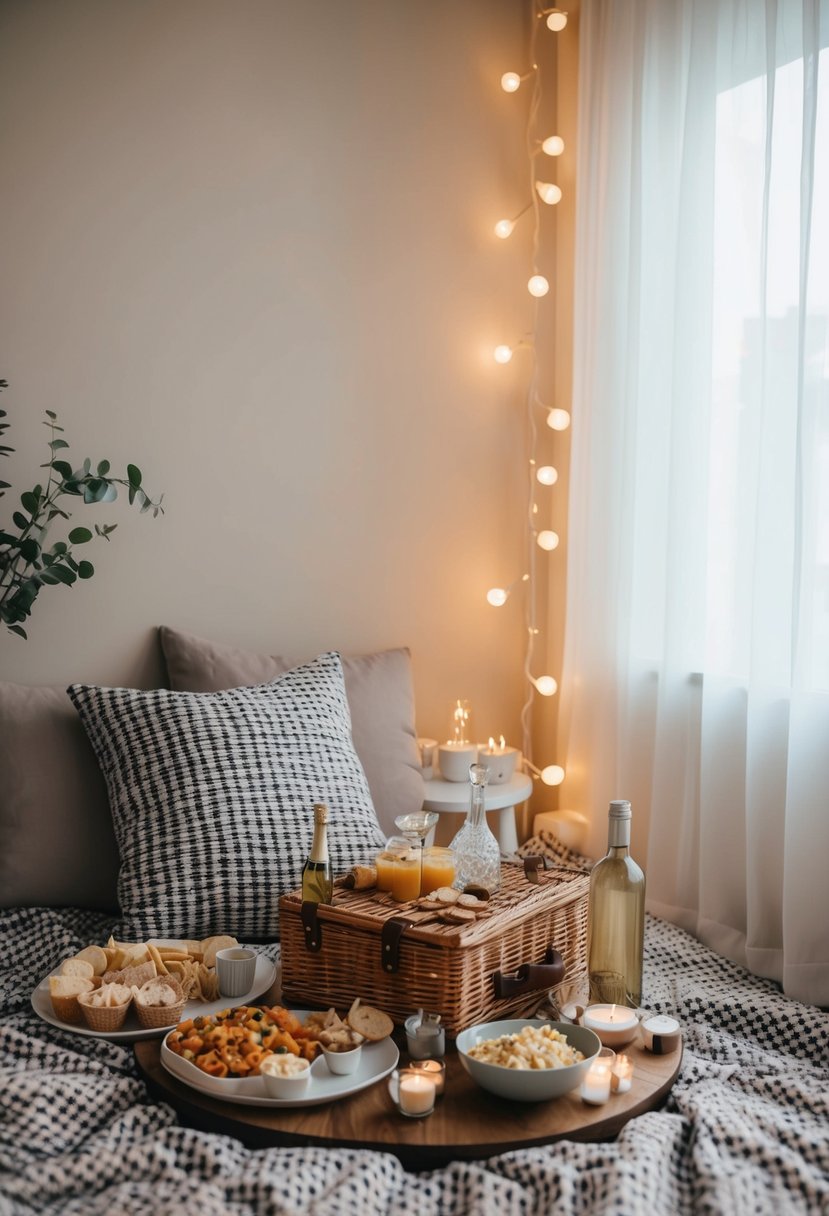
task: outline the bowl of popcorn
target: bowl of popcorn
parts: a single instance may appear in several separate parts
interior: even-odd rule
[[[499,1096],[518,1101],[539,1102],[562,1096],[578,1087],[602,1046],[598,1036],[590,1029],[561,1022],[550,1022],[534,1019],[511,1019],[475,1025],[461,1032],[456,1039],[457,1053],[464,1068],[479,1086]]]

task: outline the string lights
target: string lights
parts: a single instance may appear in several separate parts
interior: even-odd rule
[[[501,240],[508,239],[523,216],[529,213],[533,215],[532,272],[527,281],[527,289],[533,301],[533,324],[531,336],[512,345],[503,342],[493,349],[495,363],[503,365],[510,363],[516,350],[526,347],[531,353],[531,367],[527,398],[529,441],[528,530],[527,572],[506,587],[492,587],[486,592],[487,603],[496,608],[504,607],[515,587],[524,587],[527,636],[525,666],[528,694],[522,710],[523,750],[525,767],[546,785],[557,786],[564,780],[565,772],[562,766],[551,764],[539,769],[532,762],[531,716],[534,694],[551,698],[558,690],[558,683],[551,674],[533,674],[534,652],[539,632],[536,622],[536,597],[535,588],[536,554],[553,552],[561,542],[559,536],[552,528],[538,526],[539,515],[550,511],[550,500],[546,490],[558,482],[558,472],[554,466],[536,462],[536,449],[538,437],[535,413],[537,406],[545,410],[547,427],[556,432],[567,430],[571,417],[565,409],[545,406],[538,394],[539,371],[536,348],[541,303],[550,291],[550,280],[539,270],[542,203],[551,208],[560,202],[563,193],[556,183],[541,179],[534,163],[539,154],[555,159],[565,153],[565,141],[556,133],[540,138],[536,130],[542,97],[542,72],[536,60],[537,40],[542,21],[551,32],[558,33],[567,26],[567,12],[553,8],[537,9],[534,3],[530,53],[533,67],[523,75],[511,70],[500,77],[501,88],[508,94],[516,93],[524,82],[533,79],[526,133],[530,200],[514,217],[499,219],[494,226],[494,235]]]

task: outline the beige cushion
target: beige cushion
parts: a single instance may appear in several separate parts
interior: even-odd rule
[[[402,648],[358,656],[342,657],[347,698],[351,715],[353,744],[364,769],[378,818],[387,835],[395,832],[394,818],[421,809],[423,800],[423,784],[416,741],[414,699],[410,652]],[[216,643],[162,626],[159,632],[171,689],[178,691],[209,692],[264,683],[297,666],[302,660],[276,655],[264,655]]]
[[[30,687],[0,682],[0,906],[72,906],[117,911],[116,888],[119,860],[105,782],[90,744],[64,687]]]

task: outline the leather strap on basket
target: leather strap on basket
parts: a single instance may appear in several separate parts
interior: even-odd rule
[[[301,918],[303,926],[305,947],[308,952],[320,952],[322,945],[321,925],[318,918],[318,903],[314,901],[303,901],[301,905]]]
[[[553,867],[546,856],[540,854],[526,855],[523,859],[524,874],[527,880],[537,885],[540,881],[539,872]]]
[[[496,999],[501,999],[527,992],[553,988],[563,981],[566,966],[562,957],[554,948],[548,947],[542,964],[522,964],[513,975],[507,975],[497,971],[493,975],[494,990]]]
[[[399,970],[400,952],[400,943],[403,933],[412,926],[414,922],[400,917],[392,917],[383,924],[381,935],[381,963],[383,971],[390,974],[395,974]]]

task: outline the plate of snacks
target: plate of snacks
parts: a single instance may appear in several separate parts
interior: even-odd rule
[[[127,1041],[154,1037],[177,1025],[186,1016],[204,1016],[226,1008],[229,999],[220,995],[216,966],[216,952],[238,944],[230,935],[216,935],[203,939],[154,939],[139,943],[116,942],[112,937],[105,946],[91,945],[67,958],[35,988],[31,1000],[35,1012],[47,1022],[78,1034]],[[250,991],[233,999],[238,1002],[252,1001],[268,990],[275,978],[276,966],[263,954],[257,954],[254,977]]]
[[[390,1074],[399,1061],[399,1051],[389,1035],[394,1026],[389,1015],[361,1003],[358,998],[342,1018],[332,1008],[326,1012],[287,1009],[281,1006],[240,1005],[209,1015],[187,1018],[165,1036],[161,1050],[161,1065],[172,1075],[202,1093],[234,1103],[278,1108],[322,1104],[361,1090]],[[341,1070],[337,1061],[348,1061]]]
[[[562,1096],[578,1086],[601,1048],[598,1036],[589,1029],[567,1023],[528,1019],[510,1019],[471,1026],[456,1037],[456,1048],[463,1067],[482,1088],[499,1096],[519,1101],[543,1101]]]

